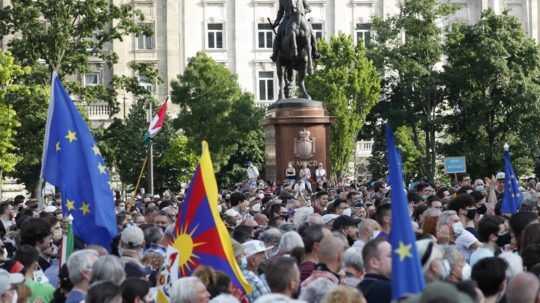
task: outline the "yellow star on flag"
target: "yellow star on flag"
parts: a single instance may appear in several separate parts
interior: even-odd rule
[[[80,209],[82,211],[83,215],[87,215],[90,211],[90,208],[88,203],[87,202],[83,202],[83,203]]]
[[[99,169],[100,174],[104,174],[106,171],[106,166],[105,166],[100,163],[98,166],[98,171]]]
[[[407,245],[400,241],[399,244],[399,249],[398,247],[395,251],[397,255],[398,254],[400,258],[400,261],[402,261],[406,258],[408,257],[412,257],[411,250],[411,244],[409,244]]]
[[[61,149],[60,142],[58,141],[55,146],[56,152],[59,152]]]
[[[76,132],[72,132],[71,130],[68,130],[68,132],[66,136],[66,139],[71,143],[76,140],[77,140]]]
[[[92,148],[95,155],[98,156],[98,155],[101,156],[100,150],[99,149],[97,145],[93,145],[93,147]]]
[[[75,208],[74,203],[74,202],[75,201],[71,200],[68,199],[66,203],[66,207],[68,210],[69,211],[74,209]]]

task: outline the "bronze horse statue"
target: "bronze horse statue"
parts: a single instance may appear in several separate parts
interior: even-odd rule
[[[290,98],[294,85],[294,71],[296,71],[296,80],[301,94],[300,97],[311,100],[311,96],[309,95],[305,86],[305,76],[313,72],[313,44],[314,40],[311,26],[306,17],[305,0],[280,0],[280,7],[281,15],[278,11],[278,19],[276,23],[280,21],[280,16],[285,16],[279,26],[278,35],[274,41],[277,53],[276,60],[276,66],[279,83],[279,99]]]

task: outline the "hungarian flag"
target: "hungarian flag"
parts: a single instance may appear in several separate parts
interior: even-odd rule
[[[74,249],[74,238],[72,224],[73,217],[69,214],[68,220],[68,224],[67,231],[64,235],[62,241],[62,250],[60,266],[66,263],[69,256],[73,253]]]
[[[161,129],[163,126],[166,116],[167,109],[168,105],[168,97],[163,104],[162,104],[157,113],[153,118],[149,126],[146,134],[145,135],[145,141],[152,139]]]

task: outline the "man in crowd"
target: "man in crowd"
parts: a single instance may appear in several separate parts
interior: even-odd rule
[[[366,273],[363,280],[358,286],[359,290],[362,292],[368,303],[382,303],[391,302],[391,284],[390,279],[392,267],[392,250],[390,243],[383,238],[379,237],[366,243],[362,253],[365,270]]]
[[[66,303],[79,303],[84,301],[89,288],[92,277],[92,267],[98,258],[98,254],[93,250],[85,249],[74,252],[69,258],[67,262],[67,267],[69,274],[69,279],[73,286],[72,290],[67,294]]]
[[[265,254],[268,249],[262,241],[256,240],[251,240],[242,244],[246,260],[245,268],[243,268],[243,273],[249,283],[253,288],[252,292],[248,294],[248,298],[250,302],[254,302],[258,298],[263,295],[270,293],[270,290],[267,285],[258,275],[259,267],[265,260]]]

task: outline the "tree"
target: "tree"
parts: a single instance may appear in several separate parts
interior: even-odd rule
[[[222,65],[216,62],[204,53],[199,53],[191,59],[183,75],[178,76],[178,80],[172,82],[172,101],[180,106],[180,112],[174,123],[177,129],[181,129],[188,139],[188,146],[197,156],[201,151],[201,141],[205,139],[209,143],[216,172],[222,175],[225,167],[230,168],[232,156],[236,154],[236,162],[251,157],[259,158],[260,153],[263,149],[262,132],[259,131],[263,115],[262,111],[256,109],[252,95],[241,91],[235,75]],[[247,150],[245,149],[239,154],[241,146],[246,146]],[[255,144],[243,145],[247,142],[256,142]],[[250,160],[257,164],[256,158]]]
[[[28,87],[26,93],[9,95],[9,101],[13,107],[21,124],[15,139],[16,147],[22,159],[11,174],[25,184],[28,189],[34,189],[38,183],[43,135],[47,113],[51,72],[55,70],[64,76],[63,81],[72,95],[79,96],[78,101],[88,103],[98,101],[108,102],[114,112],[118,109],[115,101],[116,89],[111,85],[101,85],[94,87],[82,87],[79,83],[67,80],[75,79],[76,74],[90,71],[90,58],[100,58],[108,68],[117,61],[117,56],[112,50],[112,42],[133,34],[143,33],[150,34],[150,29],[139,24],[143,19],[142,13],[134,10],[130,4],[117,6],[108,0],[12,0],[8,6],[0,7],[0,36],[9,35],[7,47],[20,65],[32,67],[31,73],[19,78],[17,83]]]
[[[16,130],[20,125],[16,116],[16,113],[6,99],[12,93],[19,91],[21,87],[15,83],[17,77],[28,71],[28,70],[16,65],[12,56],[8,53],[0,52],[0,187],[4,172],[11,172],[20,158],[16,154],[14,142],[14,138],[16,134]]]
[[[446,109],[443,86],[440,75],[441,71],[437,66],[443,58],[444,45],[443,32],[439,24],[440,20],[454,11],[453,6],[446,4],[442,4],[437,0],[405,0],[400,9],[400,13],[394,17],[382,18],[376,17],[373,21],[373,30],[377,33],[376,38],[369,48],[369,55],[374,61],[381,72],[385,74],[383,88],[383,100],[378,104],[370,118],[370,124],[374,127],[379,127],[382,121],[389,122],[395,130],[401,126],[408,126],[412,131],[412,139],[417,149],[423,148],[420,173],[433,182],[436,171],[436,156],[437,152],[436,133],[443,130],[443,114]]]
[[[319,46],[321,57],[317,62],[317,68],[314,74],[308,78],[307,84],[310,92],[315,99],[324,101],[330,114],[336,117],[336,121],[331,128],[331,139],[330,154],[332,166],[332,171],[339,179],[344,174],[349,164],[351,156],[354,152],[355,143],[359,132],[365,121],[367,115],[380,98],[380,78],[374,66],[367,57],[361,43],[355,46],[351,38],[343,34],[331,38],[330,42],[320,41]]]
[[[197,165],[198,155],[194,154],[188,147],[188,138],[184,135],[178,134],[169,139],[169,148],[164,152],[163,156],[159,161],[159,166],[164,166],[169,167],[173,170],[168,173],[174,176],[173,178],[176,182],[177,186],[168,188],[172,190],[179,190],[181,183],[189,183],[190,180]]]
[[[540,139],[535,135],[540,129],[538,118],[540,114],[540,53],[536,42],[527,36],[517,18],[509,16],[507,11],[499,16],[489,9],[483,13],[478,23],[473,25],[456,24],[448,36],[447,52],[448,56],[445,72],[445,79],[449,103],[454,110],[448,120],[449,126],[446,153],[456,155],[465,155],[470,173],[478,177],[489,176],[502,167],[503,146],[506,141],[510,144],[514,162],[521,163],[516,170],[523,172],[525,168],[532,170],[533,161],[540,153]]]

